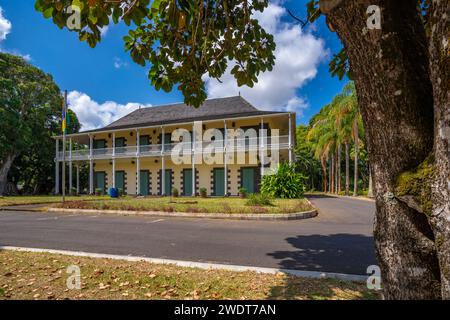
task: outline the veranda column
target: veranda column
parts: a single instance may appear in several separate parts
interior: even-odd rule
[[[289,127],[289,135],[288,139],[289,151],[289,164],[292,165],[293,161],[293,154],[292,137],[292,117],[290,112],[288,118],[289,119],[288,123]]]
[[[93,161],[93,139],[92,135],[89,135],[89,193],[92,194],[94,193],[94,184]]]
[[[225,196],[229,195],[228,194],[228,179],[227,160],[227,124],[225,120],[224,121],[224,129],[223,146],[224,167],[224,184]]]
[[[164,127],[161,127],[161,170],[161,195],[164,196],[165,194],[165,161],[164,152],[165,148],[164,143],[165,142],[164,135],[165,135],[164,131]]]
[[[80,192],[80,170],[79,165],[80,167],[79,163],[77,163],[76,168],[76,194],[78,195]]]
[[[259,133],[260,141],[259,147],[260,153],[260,169],[261,179],[264,174],[264,144],[263,135],[264,125],[263,118],[261,118],[261,128]]]
[[[193,123],[192,130],[192,149],[191,153],[192,169],[192,196],[195,197],[196,195],[196,183],[195,164],[195,152],[196,148],[195,145],[196,141],[195,136],[195,123]]]
[[[116,167],[115,150],[116,149],[115,144],[115,132],[113,132],[112,137],[112,187],[115,188],[116,188],[116,179],[115,175]],[[125,191],[124,189],[123,191]]]
[[[56,150],[55,157],[55,193],[56,195],[59,194],[59,183],[60,179],[59,174],[59,139],[55,139],[55,146]]]
[[[70,138],[69,141],[69,195],[72,195],[73,184],[72,177],[73,179],[73,174],[72,157],[72,138]]]
[[[141,194],[140,187],[140,133],[139,129],[136,129],[136,170],[137,170],[136,174],[137,180],[136,187],[136,191],[137,195],[140,195]]]

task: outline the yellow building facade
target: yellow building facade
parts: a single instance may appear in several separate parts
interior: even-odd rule
[[[237,195],[242,187],[249,193],[258,192],[262,174],[267,174],[280,162],[294,162],[293,147],[295,143],[295,113],[262,111],[255,108],[241,97],[231,97],[208,100],[198,109],[179,104],[139,109],[103,128],[72,134],[66,136],[66,152],[62,150],[62,136],[55,137],[56,149],[56,179],[55,192],[59,194],[62,190],[60,175],[61,164],[68,166],[69,178],[65,189],[80,193],[79,176],[79,169],[82,164],[87,164],[89,168],[89,180],[88,193],[107,193],[110,188],[120,189],[124,194],[148,196],[153,195],[171,195],[175,188],[182,196],[194,196],[199,194],[201,188],[205,188],[208,195],[214,196]]]

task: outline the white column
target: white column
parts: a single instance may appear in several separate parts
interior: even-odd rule
[[[161,195],[164,196],[165,194],[165,168],[164,145],[164,127],[161,127],[161,171]]]
[[[259,149],[260,151],[260,165],[261,179],[264,174],[264,142],[263,135],[264,125],[263,118],[261,118],[261,128],[259,133],[260,141]]]
[[[136,195],[140,195],[141,194],[140,187],[140,159],[138,156],[136,159],[136,164],[137,178],[136,191]]]
[[[228,179],[227,160],[227,125],[225,119],[224,121],[224,128],[223,147],[224,167],[224,184],[225,196],[227,196],[228,192]]]
[[[72,195],[73,181],[72,182],[73,174],[72,157],[72,138],[69,138],[69,194]]]
[[[116,168],[115,151],[116,146],[115,145],[115,132],[113,132],[112,135],[112,187],[115,188],[116,188],[116,179],[115,174]]]
[[[195,164],[195,149],[196,151],[195,144],[195,124],[193,124],[192,129],[192,149],[191,153],[192,169],[192,196],[195,197],[196,195],[196,183]]]
[[[79,162],[76,167],[76,190],[77,196],[80,192],[80,173]]]
[[[55,139],[55,146],[56,150],[55,157],[55,193],[56,195],[59,194],[60,187],[59,186],[60,179],[59,174],[59,139]]]
[[[289,113],[289,133],[288,143],[289,147],[289,164],[292,165],[293,161],[293,154],[292,137],[292,120],[291,113]]]
[[[90,194],[94,194],[94,182],[93,161],[93,139],[92,135],[89,135],[89,146],[90,150],[89,163],[89,192]]]
[[[136,129],[136,171],[137,169],[136,176],[137,181],[136,186],[136,194],[139,195],[141,194],[140,189],[140,133],[139,129]]]

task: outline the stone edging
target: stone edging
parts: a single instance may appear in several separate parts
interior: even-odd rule
[[[227,219],[246,220],[267,220],[271,221],[278,220],[296,220],[312,218],[317,216],[318,212],[316,209],[302,212],[285,214],[236,214],[214,213],[197,213],[175,212],[151,211],[114,210],[79,209],[52,208],[48,208],[49,212],[85,213],[92,214],[107,214],[130,215],[155,216],[160,217],[170,217],[193,218]],[[308,199],[306,199],[309,203],[312,206]]]

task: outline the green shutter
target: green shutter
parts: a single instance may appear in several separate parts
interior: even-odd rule
[[[255,169],[253,168],[241,168],[241,173],[242,187],[245,188],[248,193],[254,193],[256,192],[255,183]]]

